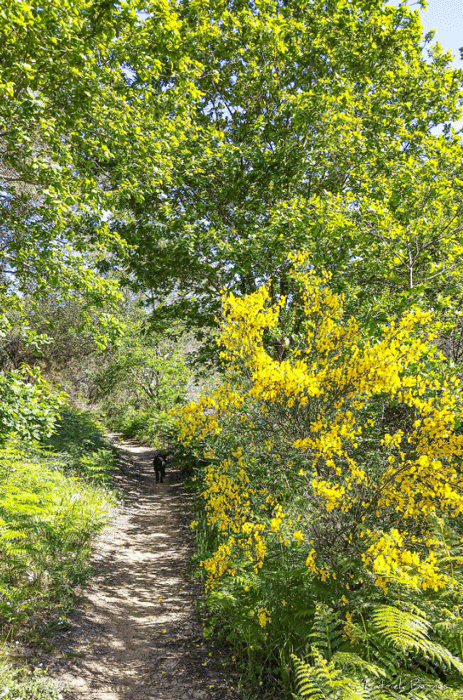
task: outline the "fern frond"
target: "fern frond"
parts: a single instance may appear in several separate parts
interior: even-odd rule
[[[406,696],[396,691],[386,687],[377,684],[372,680],[366,680],[365,685],[365,691],[368,691],[368,696],[365,696],[370,700],[409,700],[408,696]]]
[[[346,676],[337,668],[334,661],[328,662],[322,657],[316,649],[312,649],[312,654],[316,664],[312,666],[292,655],[292,659],[295,667],[296,682],[299,695],[292,697],[296,700],[406,700],[404,696],[377,685],[370,679],[363,680],[354,676],[350,677]],[[360,662],[364,661],[359,657]]]
[[[445,686],[439,683],[423,689],[413,690],[407,695],[407,700],[463,700],[463,689],[453,689]]]
[[[443,646],[429,639],[428,632],[430,625],[426,620],[413,614],[391,606],[378,606],[372,614],[372,622],[382,637],[397,650],[404,654],[411,652],[420,653],[428,660],[439,663],[445,667],[453,668],[463,674],[463,662]]]
[[[450,610],[443,608],[441,614],[446,617],[435,624],[434,629],[444,646],[458,656],[463,657],[463,618],[456,615]]]
[[[428,616],[426,612],[420,607],[410,600],[406,600],[402,599],[392,601],[392,606],[400,610],[404,610],[419,617],[426,621],[428,620]]]
[[[312,666],[294,655],[291,655],[295,670],[296,682],[298,692],[303,699],[316,700],[333,700],[341,697],[338,691],[344,686],[346,686],[346,680],[342,678],[342,672],[336,669],[333,663],[325,660],[321,655],[316,648],[312,648],[312,653],[314,660],[314,665]]]
[[[388,674],[384,669],[373,663],[367,661],[357,654],[348,652],[336,652],[333,656],[333,662],[338,666],[342,668],[348,668],[363,676],[367,676],[377,678],[387,678]]]
[[[428,639],[428,635],[429,623],[421,617],[395,607],[383,605],[375,608],[372,615],[372,620],[374,625],[378,630],[385,637],[401,650],[407,650],[411,644],[417,644]]]
[[[314,615],[313,625],[309,637],[311,645],[321,651],[324,657],[329,661],[336,650],[341,644],[343,640],[343,630],[339,618],[339,614],[334,612],[332,608],[323,603],[317,603]]]

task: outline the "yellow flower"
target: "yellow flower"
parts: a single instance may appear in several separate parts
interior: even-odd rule
[[[259,624],[263,629],[270,621],[271,623],[271,619],[269,611],[265,608],[260,608],[257,611],[257,615]]]

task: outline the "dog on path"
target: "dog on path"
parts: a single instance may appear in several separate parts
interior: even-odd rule
[[[153,466],[155,471],[156,478],[156,482],[161,482],[162,484],[165,475],[165,471],[167,466],[167,462],[165,458],[162,454],[158,453],[154,456],[153,462]]]

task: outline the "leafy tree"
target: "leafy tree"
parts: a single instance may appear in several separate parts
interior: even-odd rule
[[[96,355],[94,369],[89,386],[89,398],[101,406],[110,424],[128,437],[137,437],[144,440],[159,440],[159,436],[172,422],[169,412],[173,407],[184,401],[191,381],[186,357],[192,345],[191,338],[179,322],[167,332],[159,333],[150,326],[148,312],[141,299],[127,295],[120,311],[125,332],[119,342]]]
[[[8,316],[3,313],[0,317],[0,445],[13,435],[28,442],[37,441],[51,434],[58,410],[63,401],[63,395],[55,391],[49,382],[44,379],[38,366],[32,367],[24,361],[33,358],[49,340],[46,336],[38,334],[26,324],[14,328]]]
[[[165,168],[165,153],[170,134],[178,125],[174,118],[166,129],[166,114],[172,106],[168,90],[160,94],[148,84],[158,76],[161,66],[160,56],[169,63],[174,59],[177,28],[176,16],[168,4],[156,1],[126,0],[117,2],[79,0],[18,2],[7,0],[0,10],[0,203],[1,211],[0,282],[4,288],[46,294],[53,288],[64,297],[86,302],[93,314],[104,301],[110,303],[117,295],[117,281],[103,273],[120,262],[125,248],[114,231],[110,231],[104,220],[122,192],[134,193],[145,164],[156,161],[150,173],[151,180],[159,179]],[[110,189],[111,171],[118,173],[118,191],[115,195]],[[132,75],[136,68],[146,81],[142,87],[135,86]],[[141,11],[149,14],[147,19],[141,20]],[[144,106],[149,99],[149,112]]]
[[[163,63],[173,66],[182,58],[177,45],[178,20],[169,4],[148,0],[124,0],[117,2],[82,0],[19,1],[7,0],[0,7],[0,272],[1,310],[6,310],[16,295],[47,299],[50,324],[58,322],[54,334],[59,347],[49,356],[51,365],[64,362],[64,347],[70,333],[85,340],[86,345],[108,346],[122,332],[117,316],[120,299],[119,282],[128,248],[105,222],[123,192],[135,196],[145,163],[153,162],[149,180],[159,180],[165,171],[169,140],[181,121],[171,116],[173,100],[168,89],[161,92],[149,82],[157,79]],[[17,426],[28,426],[27,397],[39,396],[39,375],[19,367],[20,361],[35,362],[21,337],[21,304],[17,302],[3,348],[15,351],[4,359],[13,365],[2,377],[6,427],[13,421],[8,405],[18,411]],[[67,314],[72,326],[58,336],[59,321]],[[111,173],[117,173],[117,191],[111,188]],[[143,85],[135,85],[134,71],[143,77]],[[172,90],[180,110],[182,97]],[[190,78],[185,68],[185,86]]]
[[[314,265],[333,271],[333,283],[340,289],[354,288],[358,294],[360,311],[376,318],[381,310],[407,306],[416,301],[435,302],[439,294],[459,293],[460,273],[457,262],[461,252],[461,145],[450,124],[460,116],[462,72],[450,69],[450,57],[437,46],[430,48],[431,35],[423,37],[418,12],[386,5],[382,0],[255,0],[179,3],[180,33],[187,52],[200,68],[194,121],[179,144],[169,179],[145,187],[143,201],[127,200],[134,220],[113,225],[138,252],[131,262],[141,284],[149,285],[161,299],[167,291],[175,293],[171,314],[185,313],[200,323],[213,323],[222,287],[246,295],[271,278],[270,293],[274,299],[288,291],[288,251],[308,249]],[[178,83],[178,73],[161,74],[159,90]]]
[[[163,337],[149,332],[147,316],[130,320],[123,342],[119,346],[107,351],[103,364],[95,379],[94,396],[119,396],[118,403],[125,396],[124,403],[129,401],[139,408],[149,406],[159,411],[168,410],[172,404],[184,397],[188,374],[179,343],[181,331]]]

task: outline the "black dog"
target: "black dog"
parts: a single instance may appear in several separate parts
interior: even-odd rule
[[[155,471],[156,477],[156,482],[161,482],[162,484],[165,475],[165,471],[167,466],[167,463],[164,457],[160,454],[156,454],[153,461],[153,466]]]

